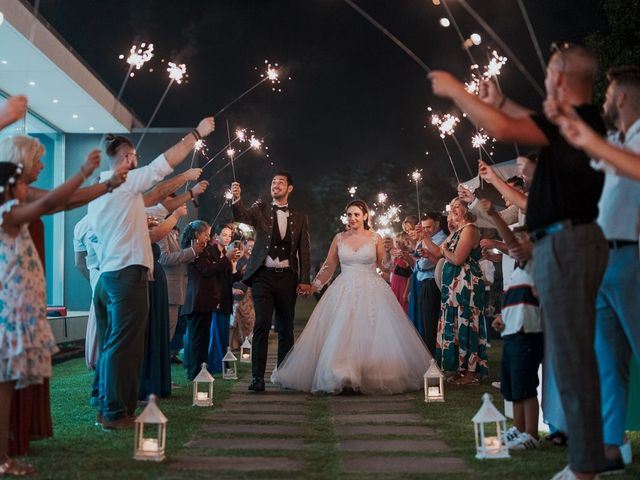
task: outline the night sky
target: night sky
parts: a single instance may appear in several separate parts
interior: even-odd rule
[[[434,98],[423,71],[405,54],[341,0],[39,0],[40,13],[115,92],[119,89],[128,65],[117,56],[128,51],[131,44],[145,41],[155,43],[154,72],[141,71],[128,83],[122,99],[142,121],[148,120],[168,81],[160,58],[187,63],[190,82],[173,87],[153,126],[158,127],[195,126],[200,118],[213,113],[257,81],[265,59],[286,66],[293,80],[281,82],[282,93],[275,93],[265,83],[218,118],[219,128],[210,141],[214,145],[225,143],[224,121],[252,128],[265,137],[276,165],[291,171],[303,184],[346,163],[364,165],[381,160],[394,160],[402,176],[417,166],[452,176],[439,137],[427,124],[427,105],[446,112],[452,105]],[[434,6],[431,0],[358,0],[358,4],[404,41],[431,68],[448,69],[460,77],[467,75],[470,63],[452,26],[444,29],[438,22],[446,13],[442,5]],[[552,40],[580,40],[604,25],[597,1],[528,0],[524,1],[546,58]],[[543,75],[516,0],[468,0],[523,61],[530,73],[542,84]],[[505,92],[526,105],[537,108],[541,100],[511,62],[507,63],[499,80]],[[488,49],[496,45],[455,0],[448,1],[465,37],[474,32],[481,34],[484,42],[471,50],[479,64],[486,64]],[[471,127],[466,123],[457,136],[472,155],[470,143]],[[499,160],[513,158],[513,146],[506,146],[495,153]]]

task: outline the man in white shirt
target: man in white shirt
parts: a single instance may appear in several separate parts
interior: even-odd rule
[[[621,464],[619,449],[624,443],[631,356],[640,357],[640,298],[638,294],[640,283],[640,266],[638,244],[640,229],[640,182],[617,174],[616,170],[602,162],[593,162],[594,168],[605,170],[605,182],[599,204],[598,222],[609,243],[610,252],[606,271],[598,293],[595,344],[600,380],[602,403],[604,440],[607,457]],[[640,154],[640,67],[621,67],[612,69],[608,73],[609,84],[604,105],[604,118],[618,131],[609,136],[609,143]]]
[[[170,173],[193,149],[196,141],[210,134],[214,128],[214,121],[212,117],[203,119],[197,127],[147,166],[137,168],[137,154],[132,142],[128,139],[120,136],[108,138],[107,154],[112,168],[124,164],[131,165],[127,180],[120,188],[91,202],[88,208],[88,216],[91,227],[102,246],[99,261],[101,272],[94,296],[94,301],[99,332],[105,332],[99,363],[100,390],[97,421],[107,430],[133,428],[135,409],[137,404],[140,370],[144,355],[145,334],[148,320],[148,280],[153,276],[153,257],[149,236],[143,194]],[[101,172],[101,178],[109,178],[111,171]]]

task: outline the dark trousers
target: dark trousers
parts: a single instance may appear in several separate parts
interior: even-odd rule
[[[252,289],[256,319],[253,332],[252,353],[252,376],[263,378],[265,373],[268,349],[268,341],[274,310],[277,318],[278,346],[278,365],[282,362],[294,343],[293,325],[295,314],[297,275],[292,271],[275,272],[260,268],[252,278]]]
[[[418,299],[418,310],[421,317],[422,327],[422,338],[429,351],[435,353],[437,330],[441,309],[441,293],[437,286],[435,279],[430,278],[422,281]]]
[[[184,345],[184,338],[187,328],[187,319],[185,315],[179,315],[174,335],[170,342],[170,348],[171,354],[178,354]]]
[[[99,378],[99,408],[106,420],[111,421],[134,414],[137,403],[141,369],[145,351],[145,343],[149,309],[147,268],[139,265],[132,265],[117,271],[101,273],[94,297],[99,342],[102,346],[97,367]]]
[[[543,313],[546,352],[550,357],[567,423],[569,442],[569,457],[571,469],[578,472],[601,472],[605,467],[599,379],[594,346],[597,293],[607,264],[608,247],[601,230],[596,224],[585,224],[569,228],[543,238],[534,244],[534,275]]]
[[[192,312],[185,316],[187,320],[187,344],[184,350],[188,350],[188,355],[185,355],[187,363],[187,373],[189,380],[193,380],[197,376],[201,369],[201,365],[208,362],[208,351],[210,340],[210,333],[212,312]],[[208,365],[208,370],[211,371],[212,365]]]

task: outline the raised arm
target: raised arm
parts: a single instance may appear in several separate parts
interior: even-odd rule
[[[499,234],[503,239],[508,249],[516,247],[518,243],[516,237],[500,215],[493,207],[491,201],[484,199],[480,201],[480,207],[488,216],[492,218],[494,224],[495,224]]]
[[[326,258],[323,264],[312,283],[312,289],[315,291],[320,291],[331,279],[339,263],[338,250],[338,244],[339,234],[337,234],[333,240]]]
[[[184,137],[176,144],[164,152],[164,156],[169,165],[173,168],[180,164],[193,149],[197,140],[200,139],[196,137],[204,138],[214,131],[215,127],[215,123],[213,117],[209,117],[202,119],[195,131],[196,132],[191,132]]]
[[[231,185],[230,191],[232,195],[232,210],[235,222],[243,223],[252,226],[256,227],[257,223],[256,208],[247,209],[244,205],[241,198],[241,188],[239,182],[233,182]]]
[[[171,232],[171,231],[178,223],[180,218],[186,215],[187,211],[186,207],[187,206],[183,205],[174,211],[160,224],[156,227],[149,231],[149,235],[151,242],[155,243],[158,242]]]
[[[173,211],[181,205],[187,202],[191,199],[196,202],[198,197],[207,189],[209,185],[208,181],[204,180],[199,182],[193,187],[187,191],[181,194],[174,197],[166,197],[162,202],[163,206],[169,211]]]
[[[511,116],[495,107],[488,104],[466,90],[464,85],[447,72],[441,71],[434,71],[429,74],[434,94],[452,99],[461,110],[467,114],[473,123],[484,129],[492,136],[501,141],[520,143],[533,146],[547,146],[549,142],[546,136],[529,116]]]
[[[8,98],[0,109],[0,130],[14,123],[24,117],[26,113],[28,104],[26,96],[20,95],[16,95]]]
[[[16,227],[24,224],[33,222],[66,202],[73,192],[82,184],[84,180],[90,176],[99,165],[100,161],[100,150],[95,150],[90,153],[80,171],[74,175],[61,185],[32,202],[21,204],[5,214],[3,223]]]
[[[188,181],[194,181],[198,179],[203,169],[197,168],[193,168],[166,180],[162,181],[157,184],[150,190],[143,195],[145,207],[149,207],[155,205],[163,200],[182,186]]]
[[[527,208],[528,198],[525,194],[515,189],[508,184],[497,175],[493,168],[486,164],[483,160],[479,160],[479,176],[487,182],[492,184],[504,198],[521,209],[526,211]]]

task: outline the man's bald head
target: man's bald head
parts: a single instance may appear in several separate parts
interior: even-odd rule
[[[547,85],[547,92],[551,94],[560,93],[570,96],[587,96],[586,101],[590,101],[593,87],[596,79],[598,68],[597,56],[584,46],[569,44],[563,44],[556,47],[549,61],[548,66],[547,76],[550,81]]]

